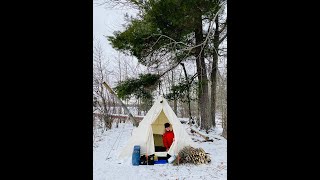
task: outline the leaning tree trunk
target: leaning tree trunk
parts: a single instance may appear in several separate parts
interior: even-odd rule
[[[218,17],[220,16],[217,16],[215,20],[216,28],[214,33],[214,37],[213,42],[214,45],[213,60],[211,74],[211,113],[212,124],[214,128],[216,125],[215,117],[216,109],[216,90],[217,82],[216,78],[218,67],[218,55],[219,39],[220,35],[219,28],[219,21]]]
[[[198,86],[199,91],[198,95],[201,119],[201,124],[200,128],[205,130],[208,131],[211,126],[210,115],[211,108],[210,110],[210,108],[208,88],[208,81],[206,67],[204,57],[204,46],[202,45],[197,47],[196,46],[195,52],[196,50],[196,61],[197,71],[199,83],[199,88]],[[201,44],[203,41],[203,35],[202,20],[201,13],[199,13],[196,19],[196,23],[197,23],[195,30],[195,34],[196,44],[197,45]]]
[[[103,84],[110,93],[116,98],[123,108],[128,114],[129,117],[132,121],[134,126],[137,127],[138,127],[139,123],[133,116],[129,110],[124,103],[120,100],[112,89],[104,82],[103,83]]]

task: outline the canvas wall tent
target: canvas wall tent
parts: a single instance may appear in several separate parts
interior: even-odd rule
[[[132,135],[127,144],[122,150],[119,155],[119,158],[123,158],[128,157],[132,155],[134,145],[141,145],[140,154],[143,155],[147,154],[150,155],[154,154],[158,156],[165,156],[168,154],[172,156],[177,155],[180,150],[189,145],[195,147],[196,146],[175,114],[165,98],[159,97],[143,119],[137,128],[133,129]],[[175,140],[168,151],[168,152],[155,152],[155,145],[162,145],[162,134],[165,132],[164,125],[167,122],[171,124],[171,127],[175,135]]]

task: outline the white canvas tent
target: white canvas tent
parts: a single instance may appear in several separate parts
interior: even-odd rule
[[[159,97],[143,119],[137,128],[133,129],[132,135],[128,143],[122,150],[119,155],[119,158],[123,158],[128,157],[132,155],[134,145],[140,145],[140,154],[142,155],[146,154],[150,155],[154,154],[158,156],[165,156],[168,154],[172,156],[177,155],[180,150],[186,146],[190,145],[194,147],[196,146],[177,117],[176,115],[169,105],[166,99],[162,97]],[[168,152],[155,152],[155,143],[158,144],[158,143],[162,144],[162,139],[153,137],[161,137],[165,131],[164,124],[168,122],[171,124],[171,127],[175,135],[175,140],[172,144]]]

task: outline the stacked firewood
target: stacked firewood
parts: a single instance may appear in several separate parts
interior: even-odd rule
[[[186,146],[179,152],[179,156],[173,161],[173,165],[183,164],[186,163],[190,163],[198,165],[201,164],[207,164],[211,162],[210,156],[201,148],[194,148],[190,146]]]

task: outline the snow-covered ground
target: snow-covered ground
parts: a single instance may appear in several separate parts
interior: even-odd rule
[[[158,164],[146,166],[147,165],[133,166],[131,164],[131,158],[124,160],[117,159],[117,155],[126,144],[131,134],[134,127],[129,123],[120,123],[118,128],[113,128],[103,133],[102,135],[95,137],[94,141],[93,162],[93,180],[112,180],[116,179],[123,180],[157,179],[162,180],[166,179],[183,180],[207,180],[212,179],[227,180],[227,140],[221,136],[222,130],[221,123],[217,123],[217,127],[208,133],[211,140],[212,138],[214,142],[200,142],[205,140],[196,133],[191,134],[189,126],[183,123],[187,131],[195,142],[208,153],[210,153],[211,160],[210,164],[195,165],[187,164],[178,166],[174,166],[171,164]]]

